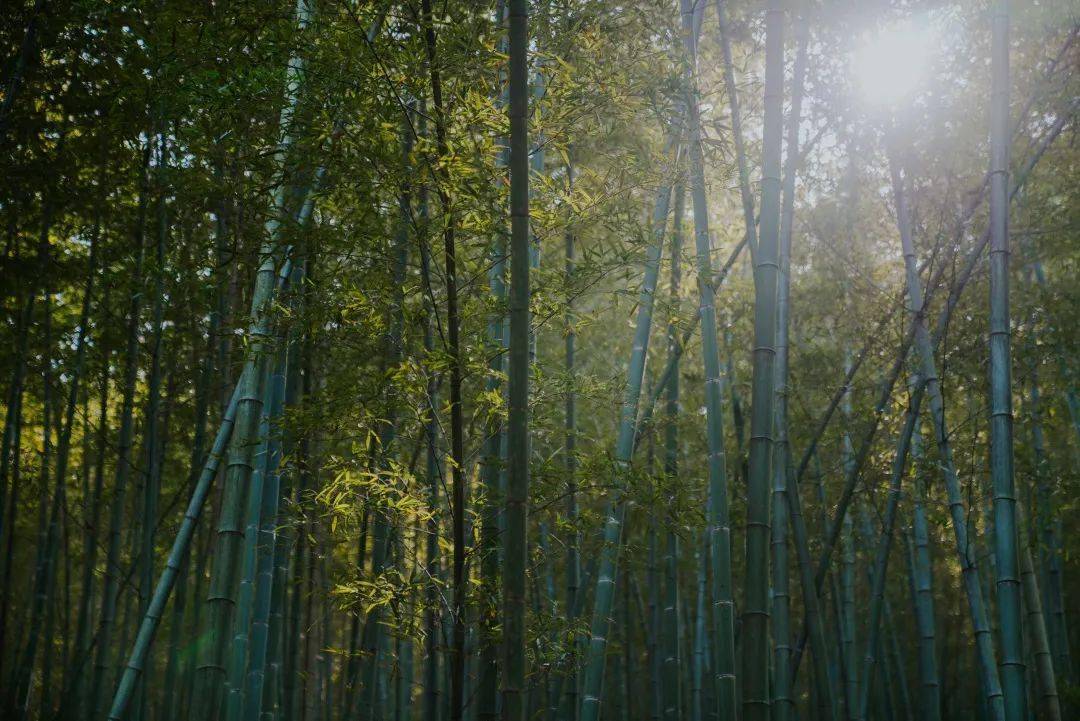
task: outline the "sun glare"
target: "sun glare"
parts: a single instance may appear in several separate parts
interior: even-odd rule
[[[930,63],[930,58],[936,47],[936,34],[930,23],[915,23],[907,21],[890,25],[863,37],[855,49],[851,58],[852,68],[860,94],[866,102],[876,107],[890,107],[909,99],[923,81]]]

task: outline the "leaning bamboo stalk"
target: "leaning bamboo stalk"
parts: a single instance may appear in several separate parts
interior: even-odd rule
[[[1021,531],[1020,536],[1020,571],[1025,604],[1027,612],[1027,626],[1029,630],[1036,670],[1037,690],[1037,698],[1044,718],[1050,721],[1058,721],[1062,718],[1053,662],[1043,608],[1043,599],[1040,591],[1027,535]]]
[[[253,470],[253,452],[257,443],[264,393],[265,346],[270,332],[269,320],[276,273],[275,268],[285,215],[288,184],[282,181],[289,152],[293,144],[293,117],[299,104],[304,64],[299,52],[289,60],[286,76],[285,102],[280,112],[278,123],[279,140],[274,155],[276,186],[258,257],[259,264],[251,297],[249,330],[250,348],[242,384],[236,384],[240,395],[225,476],[208,603],[207,637],[202,651],[195,695],[198,716],[210,720],[218,718],[223,706],[228,657],[228,643],[236,597],[236,583],[241,560],[243,531],[242,520],[246,494]],[[295,11],[297,27],[302,33],[312,14],[307,0],[297,0]]]
[[[946,425],[944,403],[934,357],[935,344],[931,338],[924,317],[924,301],[917,269],[907,198],[897,162],[889,162],[896,207],[897,223],[900,235],[906,274],[909,309],[915,330],[915,339],[923,378],[929,398],[929,408],[939,454],[939,463],[947,493],[955,539],[958,559],[961,569],[980,663],[982,688],[991,717],[998,721],[1006,718],[1000,678],[976,563],[969,551],[967,516]]]
[[[624,514],[624,502],[621,497],[624,478],[631,465],[637,413],[651,328],[652,314],[664,235],[673,181],[665,180],[657,195],[652,221],[653,241],[648,248],[643,282],[639,296],[638,311],[626,384],[622,404],[615,454],[614,480],[616,485],[613,498],[606,505],[602,544],[599,555],[588,651],[582,690],[581,721],[596,721],[599,717],[607,638],[611,620],[615,580]]]
[[[240,397],[241,384],[238,383],[226,409],[220,426],[199,478],[166,563],[155,589],[137,636],[134,646],[115,693],[108,717],[110,721],[122,719],[138,680],[142,674],[146,658],[158,627],[167,601],[178,577],[200,516],[233,429]],[[246,368],[244,374],[251,372]]]
[[[137,683],[144,670],[145,662],[169,597],[175,585],[192,540],[195,529],[217,473],[227,445],[231,439],[247,375],[257,371],[250,363],[244,369],[225,409],[221,422],[210,451],[207,455],[165,566],[159,578],[140,627],[130,655],[116,690],[108,717],[110,721],[117,721],[122,718]],[[278,284],[282,284],[291,272],[292,263],[286,261],[278,277]]]

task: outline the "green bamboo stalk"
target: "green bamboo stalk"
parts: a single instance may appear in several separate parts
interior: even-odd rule
[[[258,444],[253,460],[253,466],[247,493],[239,585],[234,609],[232,639],[227,659],[224,718],[228,721],[239,721],[243,714],[244,700],[243,676],[249,648],[251,622],[253,614],[260,522],[264,491],[269,482],[267,476],[270,428],[272,424],[271,389],[273,376],[277,373],[276,358],[262,362],[260,370],[264,377],[260,385],[264,394],[261,400],[261,411],[257,434]]]
[[[881,618],[884,612],[885,592],[889,556],[891,549],[893,533],[902,493],[901,487],[914,430],[918,422],[919,411],[926,385],[920,378],[915,386],[905,417],[905,422],[900,434],[895,452],[884,520],[878,543],[872,577],[871,606],[860,688],[861,693],[857,718],[864,720],[868,718],[870,701],[876,661],[880,652]]]
[[[117,455],[106,552],[104,581],[93,676],[87,710],[97,718],[105,717],[107,697],[103,692],[109,682],[107,678],[119,589],[120,537],[123,524],[123,515],[133,463],[131,455],[134,432],[133,414],[138,364],[140,318],[142,306],[142,282],[145,253],[143,238],[147,205],[146,171],[149,160],[149,149],[144,150],[138,217],[135,228],[135,258],[132,272],[133,286],[130,296],[127,319],[127,335],[122,386],[120,425],[117,443]]]
[[[1009,0],[996,0],[993,5],[992,26],[990,124],[990,322],[989,345],[990,369],[990,468],[994,491],[994,546],[997,598],[1001,637],[1001,676],[1007,721],[1023,721],[1026,717],[1027,696],[1022,631],[1021,588],[1017,543],[1016,501],[1014,480],[1011,337],[1009,325],[1009,149],[1010,141],[1009,92]]]
[[[0,455],[0,507],[0,535],[2,539],[14,521],[14,517],[8,515],[7,502],[10,477],[13,482],[14,469],[18,464],[19,447],[16,441],[16,432],[25,385],[26,365],[30,333],[36,294],[31,292],[22,304],[17,328],[18,340],[16,346],[15,357],[6,405],[4,430]],[[7,584],[4,584],[4,620],[0,628],[0,646],[5,636],[8,595]],[[14,482],[10,485],[13,493],[15,489]]]
[[[1045,598],[1046,621],[1056,669],[1066,678],[1071,678],[1071,662],[1064,610],[1063,588],[1061,580],[1060,517],[1052,514],[1053,505],[1050,484],[1049,458],[1046,453],[1042,422],[1041,402],[1037,363],[1031,363],[1028,369],[1030,420],[1035,467],[1037,496],[1036,511],[1036,530],[1039,566],[1045,582],[1041,589]],[[1045,290],[1047,282],[1043,266],[1029,240],[1025,249],[1031,271],[1039,290]],[[1072,386],[1066,386],[1066,405],[1074,426],[1080,418],[1072,414],[1076,399]],[[1060,351],[1055,351],[1061,378],[1067,382],[1070,377],[1065,357]],[[1038,334],[1038,326],[1033,324],[1033,334]]]
[[[157,584],[141,625],[129,659],[113,699],[108,718],[112,721],[122,719],[137,682],[143,671],[145,661],[169,596],[179,575],[199,518],[233,429],[241,395],[240,390],[245,379],[242,375],[240,380],[227,407],[210,452],[207,456],[168,559]],[[245,374],[251,372],[245,368]]]
[[[438,460],[438,380],[434,372],[428,368],[426,392],[427,404],[424,428],[426,444],[425,478],[428,490],[428,505],[431,515],[428,521],[425,555],[427,582],[425,586],[425,653],[423,721],[440,721],[440,690],[442,674],[440,667],[440,624],[438,583],[442,576],[439,554],[439,487],[442,480]],[[421,275],[426,287],[430,288],[430,257],[427,238],[429,214],[427,185],[421,184],[418,190],[418,213],[423,236],[418,244],[420,249]],[[435,349],[435,326],[437,321],[435,304],[431,294],[425,294],[425,317],[423,343],[425,359],[431,360]],[[418,124],[420,137],[426,137],[425,107],[422,100]]]
[[[914,721],[914,713],[902,651],[897,634],[897,629],[893,619],[894,618],[889,600],[887,595],[884,600],[884,614],[885,632],[888,636],[889,649],[888,656],[891,662],[892,673],[899,703],[900,713],[905,721]]]
[[[701,126],[696,87],[696,39],[694,31],[694,6],[690,0],[681,0],[682,28],[687,67],[686,73],[689,165],[700,301],[698,314],[701,324],[706,406],[709,480],[708,534],[710,553],[711,630],[715,681],[721,718],[734,718],[736,712],[734,628],[734,606],[731,561],[731,538],[723,426],[723,383],[720,366],[714,291],[708,280],[712,278],[711,253],[701,134]]]
[[[839,601],[842,632],[842,655],[845,680],[845,710],[847,721],[852,721],[856,718],[859,695],[855,585],[855,574],[856,556],[853,518],[848,514],[842,518],[841,552],[841,567],[839,573]],[[852,412],[850,386],[847,381],[842,389],[841,412],[844,423],[841,442],[841,465],[845,478],[854,474],[854,452],[849,431]],[[850,351],[845,349],[844,366],[849,378],[853,367]],[[829,526],[822,529],[828,536]]]
[[[278,352],[273,375],[270,380],[266,404],[269,409],[268,415],[271,435],[267,442],[263,474],[264,478],[259,511],[259,525],[256,537],[255,595],[253,599],[246,675],[241,700],[243,718],[247,721],[257,721],[261,717],[266,660],[268,651],[270,606],[274,587],[274,566],[281,474],[279,468],[282,451],[280,436],[273,430],[283,414],[289,345],[285,344]]]
[[[19,659],[13,671],[9,686],[12,690],[6,715],[20,721],[30,717],[30,693],[37,652],[42,637],[41,628],[48,606],[54,578],[54,549],[56,541],[56,516],[59,511],[63,485],[50,492],[54,455],[53,430],[54,418],[52,385],[54,381],[51,368],[52,344],[52,305],[51,292],[47,280],[42,301],[42,329],[45,350],[44,355],[42,408],[42,449],[39,481],[41,492],[38,508],[36,559],[32,581],[26,646],[15,656]],[[47,229],[42,235],[40,257],[45,257],[47,253]]]
[[[708,656],[705,617],[706,606],[707,576],[706,554],[704,552],[704,544],[695,540],[695,566],[697,570],[697,595],[692,649],[693,648],[691,675],[691,721],[705,721],[705,702],[703,698],[703,686],[706,662]]]
[[[292,145],[292,119],[298,104],[303,71],[303,60],[297,55],[290,59],[286,75],[285,102],[279,115],[278,130],[281,137],[274,154],[275,172],[278,177],[259,255],[259,266],[251,299],[249,332],[250,346],[242,383],[237,385],[240,396],[225,478],[209,595],[207,600],[208,616],[206,634],[200,650],[200,661],[196,683],[197,716],[208,721],[218,718],[223,706],[229,634],[232,624],[243,534],[241,525],[247,490],[251,480],[264,392],[264,346],[269,333],[269,306],[274,286],[276,258],[279,253],[288,187],[282,180],[287,156]],[[302,32],[311,17],[306,0],[297,0],[295,13],[298,29]]]
[[[835,718],[836,708],[829,670],[829,660],[819,599],[813,576],[813,567],[798,481],[792,465],[787,425],[788,341],[791,241],[794,222],[795,181],[800,159],[799,138],[803,89],[808,63],[809,23],[801,12],[795,26],[797,48],[793,73],[790,112],[787,129],[787,154],[781,208],[778,275],[775,410],[774,476],[773,550],[779,554],[773,564],[774,598],[786,599],[778,594],[778,589],[788,590],[785,516],[789,511],[803,595],[804,614],[814,655],[815,697],[820,718]],[[774,667],[774,692],[778,700],[782,698],[780,690],[793,688],[793,669],[789,669],[791,636],[788,610],[774,601],[773,613],[780,609],[783,623],[774,622],[774,635],[779,638]],[[788,704],[775,704],[778,717],[784,718]]]
[[[388,309],[385,357],[388,370],[392,371],[401,364],[404,353],[402,334],[404,325],[404,288],[407,267],[409,231],[412,215],[411,189],[408,181],[403,181],[399,195],[399,216],[392,248],[391,285],[393,289],[391,305]],[[377,693],[385,681],[383,673],[383,654],[385,642],[381,607],[376,606],[368,613],[363,633],[366,670],[360,711],[363,716],[372,719],[380,718],[387,708]],[[394,532],[385,513],[377,508],[374,512],[374,530],[372,560],[372,576],[377,577],[386,566],[390,550],[390,536]],[[376,463],[385,467],[397,436],[397,399],[391,394],[379,432]],[[413,146],[410,118],[405,118],[401,127],[402,167],[406,169],[410,167]]]
[[[84,372],[86,349],[85,337],[90,320],[90,312],[97,266],[98,250],[101,232],[100,212],[95,219],[95,226],[91,233],[86,285],[82,302],[76,344],[76,354],[69,395],[65,425],[58,451],[57,473],[59,482],[64,484],[74,420],[75,400]],[[95,465],[95,477],[93,491],[88,499],[90,520],[84,534],[84,549],[85,559],[82,576],[82,589],[77,618],[74,651],[80,658],[89,653],[89,620],[94,567],[96,563],[97,544],[94,536],[100,513],[100,501],[103,479],[103,464],[104,438],[99,433],[98,446],[99,456]],[[83,674],[80,668],[63,686],[66,690],[61,699],[61,708],[68,698],[78,698]],[[106,368],[100,399],[101,404],[99,426],[106,426],[108,373]],[[76,656],[69,657],[68,668],[73,670]],[[84,448],[84,467],[86,463],[88,448]]]
[[[623,398],[615,453],[614,486],[613,497],[606,505],[602,545],[599,554],[589,643],[583,680],[581,721],[597,721],[599,717],[607,637],[610,624],[624,512],[621,490],[632,460],[637,413],[651,328],[652,315],[662,247],[672,187],[669,179],[658,192],[652,219],[652,242],[648,248],[643,282],[639,295],[638,310],[626,385]]]
[[[852,521],[848,516],[844,521],[842,557],[842,568],[840,576],[842,597],[843,651],[846,684],[847,718],[851,721],[856,717],[856,705],[858,701],[858,683],[859,675],[857,662],[856,619],[854,578],[855,556]]]
[[[93,483],[90,501],[90,516],[84,535],[84,558],[82,584],[82,593],[76,626],[75,644],[71,664],[77,658],[85,669],[86,660],[92,656],[91,625],[91,608],[93,601],[94,573],[97,565],[103,489],[107,446],[110,377],[109,372],[109,355],[106,351],[99,386],[97,427],[94,454]],[[64,704],[74,704],[74,716],[81,719],[87,711],[84,696],[86,671],[80,669],[73,677]],[[107,297],[102,304],[102,308],[108,308]]]
[[[666,721],[681,721],[682,715],[680,687],[681,654],[679,614],[680,598],[678,582],[679,537],[675,530],[675,518],[668,518],[664,552],[664,597],[662,613],[662,718]],[[681,279],[682,231],[685,202],[684,183],[676,185],[672,226],[670,291],[673,318],[668,325],[668,355],[673,355],[678,341],[677,312],[679,307]],[[664,472],[670,493],[669,507],[673,507],[678,481],[679,436],[678,432],[679,400],[679,371],[677,362],[668,386],[665,407],[665,455]]]
[[[498,665],[500,652],[498,638],[500,547],[499,549],[501,507],[500,488],[505,468],[505,460],[502,453],[505,440],[505,429],[500,414],[491,413],[488,419],[484,452],[480,467],[480,478],[484,496],[481,507],[479,557],[481,587],[478,596],[479,675],[477,704],[478,721],[494,721],[498,715]],[[503,396],[502,378],[505,373],[506,295],[506,236],[504,227],[499,227],[492,240],[491,261],[488,273],[488,285],[493,307],[488,319],[486,340],[489,372],[484,385],[488,395]],[[495,20],[501,28],[506,22],[507,7],[505,0],[498,0]],[[507,106],[507,93],[504,73],[500,72],[499,106]],[[499,166],[505,167],[509,160],[509,147],[505,141],[498,157]],[[499,39],[500,51],[506,54],[508,39],[504,36]]]
[[[161,480],[161,473],[159,449],[162,426],[161,421],[162,365],[164,345],[164,324],[166,242],[168,234],[168,222],[164,184],[162,179],[167,161],[164,132],[160,130],[156,135],[156,150],[155,183],[157,225],[153,274],[154,279],[151,336],[151,360],[144,428],[145,458],[142,511],[143,520],[139,562],[140,570],[140,582],[139,614],[145,614],[151,596],[154,574],[154,543],[158,510]],[[146,704],[146,689],[144,685],[138,688],[139,700],[137,717],[141,717]],[[146,662],[150,665],[154,659],[151,655]],[[152,668],[146,668],[147,675],[152,675]]]
[[[166,721],[172,721],[183,706],[183,691],[187,665],[180,658],[181,639],[184,632],[183,624],[187,611],[187,585],[191,562],[189,553],[184,558],[178,581],[177,593],[168,648],[168,656],[163,694],[163,710]],[[200,368],[195,395],[195,423],[190,458],[189,481],[194,488],[198,481],[198,470],[202,467],[204,460],[207,424],[210,404],[210,387],[214,366],[214,346],[219,329],[219,316],[213,312],[210,319],[210,326],[206,341],[206,349],[201,361],[195,356],[193,366]],[[197,347],[199,333],[196,328],[192,341],[193,348]]]
[[[745,236],[753,257],[757,246],[757,229],[747,156],[742,129],[742,123],[730,41],[730,33],[723,0],[716,0],[716,10],[718,25],[718,34],[724,65],[725,88],[727,92],[731,121],[731,133],[734,146],[737,164],[745,230]]]
[[[772,454],[772,485],[771,554],[773,663],[772,716],[777,721],[788,721],[795,714],[790,664],[791,652],[790,601],[788,541],[788,481],[787,472],[789,448],[787,423],[788,417],[788,350],[790,287],[790,260],[794,198],[794,186],[801,102],[801,85],[805,73],[806,45],[805,20],[800,17],[796,25],[799,38],[792,83],[792,101],[787,130],[787,166],[784,173],[781,203],[777,277],[773,439]]]
[[[937,662],[935,619],[931,561],[929,543],[929,527],[925,506],[928,490],[922,471],[922,437],[917,423],[911,443],[916,488],[914,496],[912,523],[913,555],[912,569],[916,627],[919,641],[919,672],[920,676],[919,709],[920,717],[926,721],[938,721],[941,716],[941,692]]]
[[[442,67],[439,61],[437,36],[431,0],[422,0],[420,16],[431,92],[431,108],[434,121],[436,160],[434,164],[436,180],[435,187],[443,216],[442,231],[446,301],[446,347],[449,369],[450,446],[452,489],[453,582],[452,649],[451,658],[450,721],[462,721],[465,708],[467,595],[465,518],[466,492],[462,385],[464,365],[460,344],[460,326],[457,265],[457,226],[449,169],[442,160],[450,157],[448,108],[444,102]],[[524,513],[524,496],[506,502]],[[521,592],[520,604],[524,604],[524,582],[510,594]],[[515,20],[515,13],[523,9],[511,7],[511,25]],[[527,443],[520,450],[527,452]],[[526,463],[524,455],[518,462]]]
[[[969,550],[967,516],[952,455],[951,445],[945,423],[944,404],[934,357],[934,343],[926,327],[921,280],[918,274],[906,195],[897,163],[890,161],[890,169],[896,206],[897,221],[905,263],[909,309],[915,330],[915,340],[920,359],[921,373],[929,399],[930,413],[939,453],[939,464],[947,492],[958,556],[964,582],[981,668],[981,683],[986,702],[995,721],[1006,719],[1000,681],[976,563]]]
[[[528,547],[529,433],[528,417],[530,322],[529,300],[530,288],[530,226],[528,138],[528,76],[529,10],[527,0],[508,0],[508,91],[510,206],[510,265],[507,444],[508,475],[505,511],[506,540],[504,544],[502,717],[503,721],[522,721],[525,717],[526,631],[525,627],[526,571]]]
[[[573,227],[569,225],[565,234],[565,280],[567,291],[565,322],[565,368],[567,376],[567,387],[564,416],[564,450],[567,493],[566,517],[571,529],[567,543],[565,589],[567,624],[574,625],[578,619],[579,595],[581,584],[580,551],[580,535],[578,531],[577,464],[576,452],[577,430],[575,349],[576,337],[574,322],[573,285],[575,278],[575,237]],[[565,701],[559,698],[561,718],[571,721],[578,721],[580,710],[578,687],[579,640],[576,632],[570,642],[571,648],[564,683],[566,688]],[[573,198],[574,167],[571,161],[567,166],[567,196]]]
[[[766,14],[766,56],[762,153],[762,192],[759,242],[754,265],[755,307],[751,422],[746,521],[746,578],[742,630],[742,705],[744,721],[768,721],[771,702],[768,675],[769,596],[768,583],[770,526],[769,515],[770,466],[774,412],[777,265],[780,230],[780,157],[783,115],[784,5],[783,0],[768,0]]]
[[[663,713],[662,702],[662,680],[661,633],[662,623],[661,619],[660,578],[658,567],[659,486],[661,478],[652,472],[653,464],[652,434],[650,434],[650,448],[648,465],[651,483],[651,494],[654,501],[649,509],[648,517],[646,586],[648,595],[648,604],[646,638],[646,651],[649,673],[649,721],[659,721]]]
[[[1036,691],[1041,717],[1051,721],[1059,721],[1062,717],[1053,661],[1043,610],[1043,598],[1039,589],[1037,576],[1026,533],[1020,532],[1020,568],[1028,626],[1036,670],[1037,687]]]

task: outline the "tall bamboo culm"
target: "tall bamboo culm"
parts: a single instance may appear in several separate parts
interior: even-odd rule
[[[714,291],[712,284],[711,244],[701,136],[701,122],[697,99],[696,66],[695,7],[691,0],[681,0],[682,27],[686,64],[689,176],[692,199],[704,371],[708,456],[708,537],[710,568],[710,617],[709,630],[712,636],[713,666],[719,715],[723,718],[734,718],[736,711],[734,617],[731,559],[731,541],[723,425],[723,379],[721,375]]]
[[[769,564],[770,522],[769,501],[774,401],[776,322],[776,300],[780,213],[784,61],[784,1],[768,0],[765,20],[766,44],[760,228],[759,243],[754,261],[754,339],[750,437],[746,521],[746,579],[742,628],[742,705],[744,721],[766,721],[770,718],[769,657]]]
[[[1027,699],[1021,605],[1021,584],[1017,544],[1016,500],[1014,481],[1011,347],[1009,320],[1009,154],[1010,134],[1009,101],[1009,0],[995,0],[992,17],[990,124],[990,319],[989,342],[990,377],[990,468],[993,485],[994,546],[997,602],[1001,640],[1001,676],[1007,721],[1023,721],[1026,717]]]

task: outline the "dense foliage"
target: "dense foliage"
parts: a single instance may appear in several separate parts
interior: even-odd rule
[[[197,2],[21,0],[0,11],[0,381],[4,422],[0,472],[0,717],[13,719],[560,720],[1067,718],[1080,714],[1076,648],[1080,470],[1080,157],[1075,136],[1080,94],[1080,16],[1068,0],[599,2],[594,0]]]

